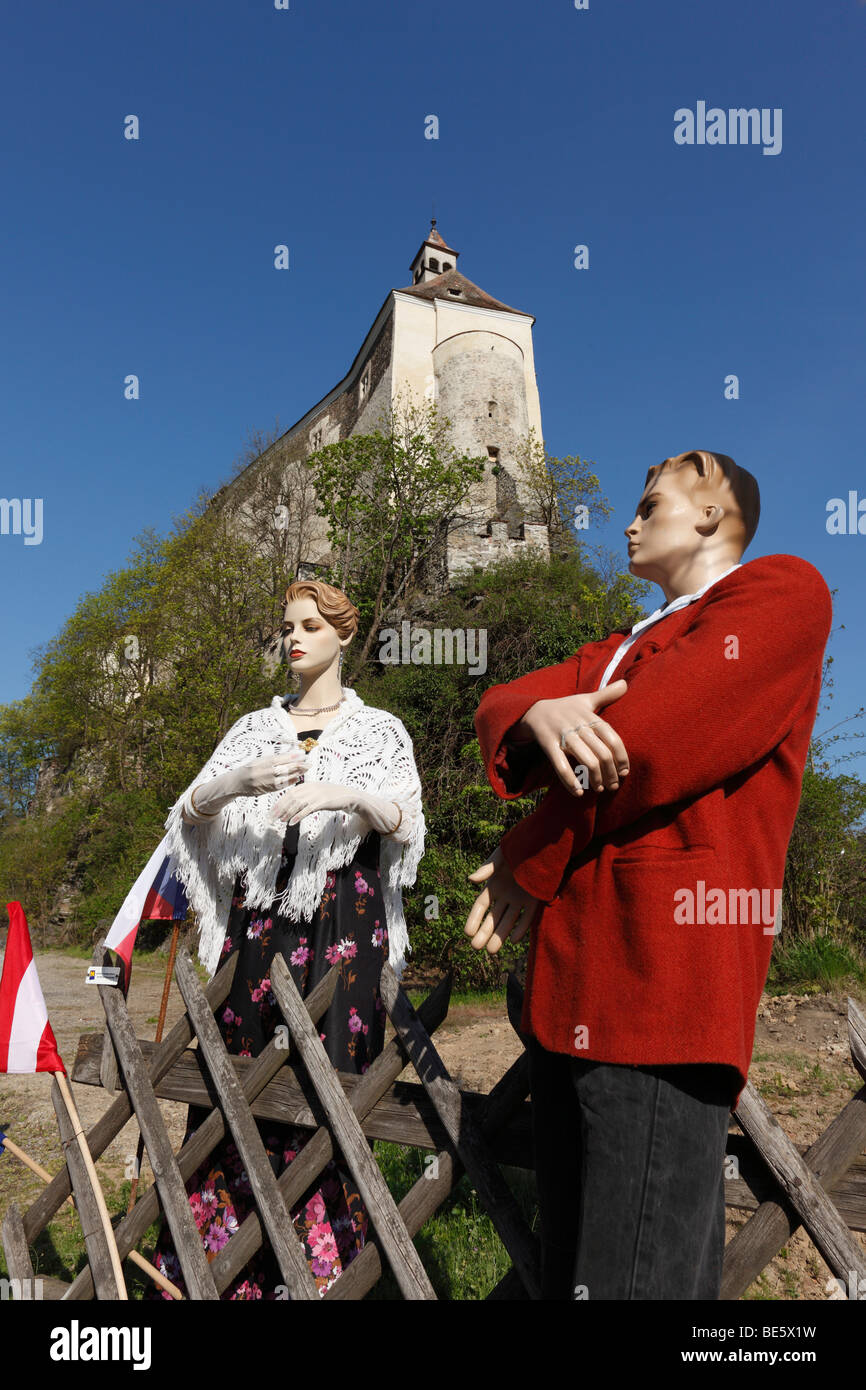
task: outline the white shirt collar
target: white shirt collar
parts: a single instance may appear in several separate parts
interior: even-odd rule
[[[721,574],[717,576],[692,594],[682,595],[656,610],[651,614],[638,622],[632,627],[630,636],[626,637],[615,651],[602,676],[598,689],[603,689],[609,682],[611,676],[640,633],[648,627],[673,612],[686,606],[700,597],[713,585],[741,566],[738,562]]]
[[[708,589],[735,570],[741,567],[741,563],[737,563],[704,585],[693,593],[679,596],[670,602],[658,608],[651,614],[638,622],[632,627],[631,631],[634,636],[645,627],[674,611],[686,606],[704,594]]]

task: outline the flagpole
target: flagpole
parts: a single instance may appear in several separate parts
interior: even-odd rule
[[[179,1288],[170,1281],[135,1249],[130,1249],[128,1258],[176,1300],[183,1300],[183,1295]],[[53,1180],[51,1175],[39,1164],[5,1134],[0,1143],[0,1149],[5,1148],[47,1184]],[[76,1207],[71,1195],[65,1199],[65,1204]]]
[[[155,1037],[155,1043],[161,1042],[166,1015],[171,982],[179,939],[180,921],[174,921],[162,996]],[[144,1153],[144,1136],[140,1133],[137,1143],[135,1171],[132,1178],[127,1212],[130,1212],[135,1205],[141,1164]]]
[[[128,1295],[125,1284],[118,1250],[105,1200],[92,1157],[87,1143],[73,1096],[64,1072],[55,1070],[54,1075],[57,1081],[79,1145],[84,1163],[91,1181],[95,1199],[106,1237],[109,1254],[120,1301],[128,1301]]]

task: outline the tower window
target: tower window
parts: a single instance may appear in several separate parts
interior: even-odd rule
[[[500,450],[498,446],[488,446],[487,449],[489,461],[494,464],[499,463]]]
[[[368,397],[370,389],[371,371],[371,365],[369,362],[364,369],[361,377],[359,389],[359,397],[360,403],[364,403]]]
[[[431,257],[428,263],[430,269],[439,272],[439,264],[438,259]]]
[[[494,418],[496,413],[497,405],[496,401],[488,401],[488,418]]]
[[[443,272],[449,271],[453,268],[452,264],[445,262],[442,268]]]
[[[311,437],[311,447],[314,452],[322,446],[322,428],[318,428],[313,431]]]

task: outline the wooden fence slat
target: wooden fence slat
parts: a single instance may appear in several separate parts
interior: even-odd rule
[[[436,1154],[436,1164],[427,1166],[424,1172],[399,1204],[399,1210],[409,1231],[413,1236],[436,1211],[462,1176],[464,1169],[457,1152],[450,1146]],[[498,1120],[513,1106],[522,1104],[529,1090],[528,1058],[524,1052],[512,1065],[485,1099],[476,1121],[484,1138],[489,1141],[494,1131],[491,1116]],[[376,1283],[382,1272],[381,1260],[375,1241],[366,1245],[337,1282],[325,1293],[325,1299],[360,1299]],[[538,1242],[530,1233],[529,1240],[533,1250],[534,1268],[539,1268]]]
[[[480,1132],[463,1105],[460,1092],[451,1079],[428,1034],[400,985],[390,965],[386,963],[382,971],[380,991],[393,1025],[403,1040],[413,1064],[439,1113],[454,1145],[530,1296],[535,1299],[540,1298],[540,1280],[537,1256],[531,1236],[515,1199]]]
[[[218,1092],[223,1115],[243,1159],[256,1205],[263,1221],[280,1270],[292,1297],[296,1299],[318,1300],[319,1294],[304,1250],[282,1198],[259,1131],[239,1083],[215,1019],[206,1002],[188,952],[182,949],[176,959],[176,978],[189,1014],[195,1026],[199,1044]]]
[[[11,1202],[7,1208],[2,1227],[2,1238],[9,1278],[18,1281],[22,1301],[36,1301],[35,1278],[28,1244],[20,1211],[17,1203]]]
[[[218,1296],[184,1185],[176,1165],[168,1134],[122,993],[114,986],[99,985],[99,990],[115,1049],[146,1147],[151,1167],[187,1287],[192,1298],[216,1300]]]
[[[426,1091],[419,1082],[395,1081],[361,1123],[367,1138],[417,1146],[435,1152],[446,1142],[446,1132]],[[280,1070],[250,1104],[254,1117],[295,1124],[314,1131],[321,1122],[321,1115],[314,1112],[315,1093],[304,1087],[303,1068],[292,1063]],[[199,1049],[187,1049],[154,1090],[158,1098],[212,1108],[217,1096]],[[499,1162],[523,1168],[533,1168],[530,1106],[528,1100],[497,1134],[496,1155]],[[102,1035],[83,1035],[72,1074],[74,1082],[99,1085],[98,1064]],[[343,1089],[351,1099],[366,1076],[339,1071],[337,1075]],[[231,1055],[231,1062],[241,1083],[256,1059]],[[475,1115],[484,1099],[483,1093],[463,1090],[463,1101],[470,1114]],[[146,1059],[150,1056],[155,1045],[144,1040],[139,1044]]]
[[[741,1095],[735,1116],[757,1148],[791,1203],[799,1213],[808,1233],[834,1274],[843,1278],[852,1270],[866,1281],[866,1256],[838,1213],[832,1202],[754,1087],[749,1083]]]
[[[311,1137],[277,1180],[287,1206],[291,1209],[317,1179],[335,1152],[333,1139],[327,1125],[322,1125]],[[393,1037],[360,1080],[350,1102],[360,1121],[404,1069],[408,1059],[399,1039]],[[222,1292],[256,1250],[261,1241],[261,1226],[257,1212],[251,1211],[230,1243],[216,1256],[212,1266],[217,1287]],[[447,1014],[453,977],[449,972],[419,1006],[419,1014],[428,1030],[435,1031]],[[358,1260],[366,1253],[362,1249],[336,1282],[337,1287],[352,1273]]]
[[[853,1063],[863,1079],[866,1080],[866,1017],[853,998],[848,997],[847,1003],[848,1007],[847,1020],[848,1024],[849,1042]]]
[[[435,1294],[420,1258],[398,1213],[396,1203],[372,1154],[359,1123],[337,1079],[336,1073],[317,1032],[310,1022],[301,997],[283,956],[278,952],[271,963],[270,978],[272,988],[351,1172],[402,1292],[408,1300],[435,1299]]]
[[[185,1183],[225,1135],[225,1122],[221,1109],[215,1108],[176,1154],[178,1169]],[[115,1238],[122,1257],[137,1245],[159,1213],[157,1189],[151,1186],[140,1195],[135,1205],[116,1229]],[[274,1038],[239,1079],[246,1099],[250,1100],[286,1062],[289,1053]],[[339,965],[334,965],[311,992],[304,1002],[314,1023],[323,1015],[331,1003],[339,976]],[[87,1299],[94,1293],[89,1268],[85,1266],[73,1282],[68,1296],[72,1299]],[[233,1245],[239,1236],[239,1231],[229,1244]],[[220,1293],[224,1290],[217,1284]]]
[[[57,1119],[60,1139],[69,1173],[76,1206],[97,1296],[101,1300],[117,1300],[120,1296],[106,1234],[87,1170],[69,1113],[57,1080],[53,1079],[51,1089],[51,1097]]]
[[[26,1238],[31,1245],[71,1193],[69,1170],[64,1166],[38,1196],[23,1217]],[[94,1160],[98,1159],[132,1116],[132,1106],[128,1095],[122,1092],[87,1133],[86,1140]],[[195,1034],[185,1014],[153,1053],[147,1071],[152,1084],[158,1083],[184,1051]],[[228,996],[237,963],[237,951],[234,951],[205,990],[211,1009],[217,1009]]]
[[[754,1216],[739,1230],[726,1247],[722,1286],[720,1298],[726,1300],[738,1299],[801,1224],[796,1208],[792,1203],[775,1195],[760,1204]],[[866,1087],[863,1087],[803,1155],[803,1162],[828,1194],[836,1195],[850,1190],[846,1183],[846,1177],[866,1146]],[[866,1080],[866,1018],[854,1000],[848,997],[849,1041],[853,1063]],[[858,1218],[863,1218],[858,1206]]]
[[[421,1083],[394,1082],[361,1122],[366,1137],[414,1146],[434,1153],[445,1145],[445,1131]],[[727,1208],[754,1211],[766,1200],[778,1194],[778,1186],[747,1137],[739,1132],[728,1134],[727,1156],[736,1156],[741,1169],[739,1178],[729,1177],[725,1183],[725,1200]],[[271,1082],[249,1101],[255,1117],[294,1124],[314,1130],[318,1123],[291,1063],[278,1071]],[[155,1088],[156,1097],[209,1108],[214,1104],[214,1092],[198,1049],[188,1048]],[[528,1100],[495,1134],[489,1146],[498,1164],[532,1170],[534,1166],[530,1109]],[[866,1157],[857,1157],[838,1180],[824,1187],[850,1229],[866,1232]],[[71,1076],[76,1083],[98,1085],[103,1034],[82,1034]],[[246,1095],[245,1078],[258,1059],[231,1056]],[[362,1077],[338,1071],[338,1080],[351,1101]],[[484,1094],[462,1089],[463,1102],[476,1119]],[[155,1044],[144,1039],[139,1042],[146,1060],[152,1055]],[[807,1146],[797,1146],[803,1156]]]
[[[801,1224],[795,1209],[779,1191],[778,1196],[764,1202],[726,1246],[720,1300],[738,1299]],[[803,1161],[827,1192],[835,1185],[866,1146],[866,1085],[854,1096],[803,1156]]]
[[[111,1038],[110,1032],[106,1026],[103,1036],[103,1046],[100,1061],[100,1084],[109,1092],[115,1091],[119,1083],[119,1072],[118,1061]],[[109,964],[110,958],[104,944],[104,940],[100,939],[95,946],[92,957],[92,962],[96,967]]]

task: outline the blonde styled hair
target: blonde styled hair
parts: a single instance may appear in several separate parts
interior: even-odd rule
[[[340,638],[353,637],[357,631],[360,617],[360,612],[341,590],[323,581],[309,580],[300,580],[292,583],[285,592],[285,604],[304,598],[312,598],[321,617],[336,630]]]

